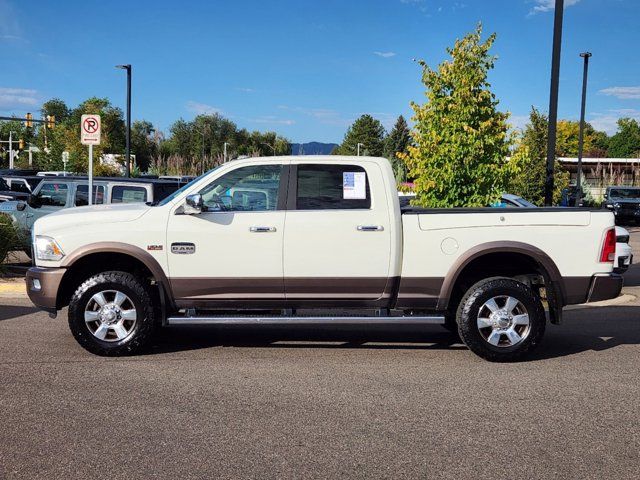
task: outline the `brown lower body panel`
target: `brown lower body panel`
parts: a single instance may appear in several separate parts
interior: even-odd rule
[[[399,277],[346,277],[290,278],[277,278],[175,278],[170,280],[175,300],[176,306],[183,308],[324,308],[338,307],[359,308],[383,308],[390,307],[393,300],[393,296],[398,287]]]

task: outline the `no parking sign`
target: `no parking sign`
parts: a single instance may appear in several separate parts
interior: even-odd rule
[[[81,120],[81,143],[85,145],[96,145],[100,144],[101,126],[101,120],[99,115],[82,115]]]

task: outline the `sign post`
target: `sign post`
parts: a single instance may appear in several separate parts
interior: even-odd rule
[[[93,145],[100,145],[101,119],[99,115],[82,115],[81,120],[81,143],[89,146],[88,184],[88,205],[93,205]]]

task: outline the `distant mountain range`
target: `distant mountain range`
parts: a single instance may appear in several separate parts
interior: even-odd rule
[[[291,143],[291,155],[326,155],[330,154],[334,148],[338,146],[338,144],[332,143],[310,142],[306,143]]]

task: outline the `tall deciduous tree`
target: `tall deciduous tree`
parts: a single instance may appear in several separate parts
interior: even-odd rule
[[[381,122],[370,115],[365,114],[360,117],[349,127],[341,144],[333,150],[332,154],[345,155],[357,155],[357,143],[362,143],[360,151],[361,155],[379,156],[383,156],[384,152],[384,144],[385,130]]]
[[[403,116],[400,115],[391,131],[384,141],[384,156],[391,162],[397,182],[407,182],[407,168],[403,159],[398,157],[398,155],[406,154],[411,141],[411,134],[407,123]]]
[[[618,125],[618,131],[609,139],[609,156],[616,158],[635,158],[640,157],[640,125],[637,120],[630,118],[620,118],[617,123]]]
[[[524,130],[511,157],[512,172],[507,185],[508,193],[516,194],[538,205],[543,205],[545,198],[546,158],[548,131],[548,118],[533,107],[530,113],[529,121]],[[555,178],[554,185],[554,201],[559,202],[562,189],[569,185],[569,175],[556,160],[554,171]]]
[[[442,62],[435,71],[422,60],[422,81],[426,88],[427,102],[421,105],[412,102],[415,125],[412,132],[414,144],[408,148],[408,154],[404,156],[415,184],[416,199],[412,202],[419,206],[438,207],[486,206],[499,198],[505,187],[510,167],[506,159],[509,153],[508,115],[497,110],[498,102],[490,89],[487,74],[494,64],[494,58],[489,51],[495,39],[495,34],[490,35],[485,42],[481,41],[482,27],[479,23],[475,31],[456,41],[454,47],[446,49],[452,59]]]

